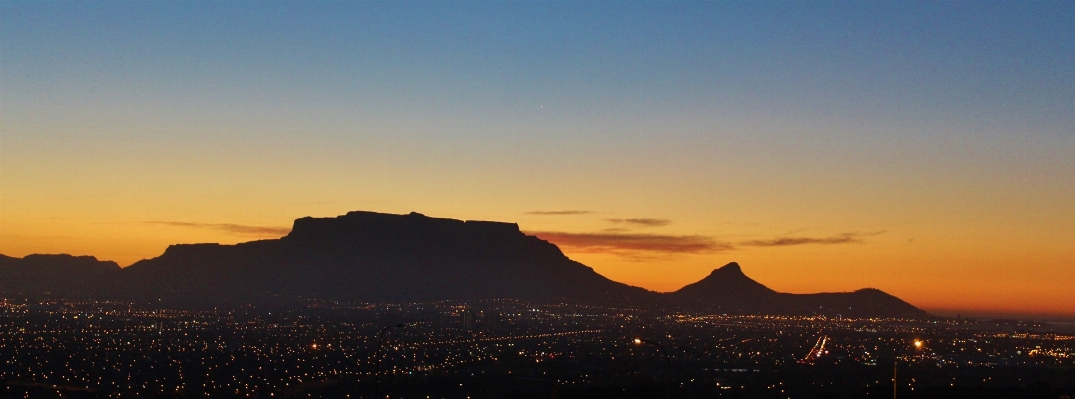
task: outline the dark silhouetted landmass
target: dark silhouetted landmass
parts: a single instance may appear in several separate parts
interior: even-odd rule
[[[876,289],[868,288],[852,292],[836,293],[798,294],[778,293],[751,279],[744,274],[737,263],[733,262],[714,271],[706,278],[667,295],[674,298],[674,302],[695,309],[703,309],[713,312],[735,314],[782,314],[805,315],[817,314],[830,315],[841,315],[845,317],[928,317],[927,313],[900,299]]]
[[[780,294],[745,276],[735,262],[716,270],[704,279],[673,293],[661,294],[609,280],[584,265],[567,258],[555,245],[521,232],[516,224],[434,218],[415,213],[399,215],[364,212],[352,212],[335,218],[303,218],[296,220],[288,236],[233,245],[207,244],[172,245],[158,258],[143,260],[121,270],[115,263],[65,255],[32,255],[22,258],[0,257],[0,293],[6,295],[122,299],[161,302],[177,305],[212,306],[268,301],[283,298],[313,298],[368,302],[415,302],[501,298],[546,299],[573,302],[599,302],[630,306],[651,306],[736,314],[815,314],[880,317],[924,317],[928,314],[903,301],[873,288],[849,293]]]
[[[35,254],[20,258],[16,258],[0,255],[0,294],[15,297],[38,298],[50,296],[77,297],[98,297],[114,295],[117,290],[121,268],[113,261],[100,261],[91,256],[51,255],[41,255]]]
[[[419,214],[395,215],[366,212],[352,212],[336,218],[304,218],[296,220],[292,232],[281,239],[257,241],[235,245],[200,244],[171,246],[160,257],[135,263],[122,272],[138,298],[162,297],[190,301],[206,300],[244,301],[266,295],[314,297],[373,302],[409,302],[456,299],[521,298],[559,298],[629,302],[649,292],[609,280],[586,266],[567,258],[555,245],[520,232],[516,224],[432,218]]]

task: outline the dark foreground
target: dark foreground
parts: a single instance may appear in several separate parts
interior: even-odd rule
[[[301,307],[245,307],[207,311],[168,310],[127,303],[61,302],[30,303],[0,300],[0,397],[7,398],[254,398],[428,398],[891,398],[893,366],[898,370],[899,398],[1058,398],[1075,393],[1075,336],[1043,324],[966,320],[929,321],[665,314],[627,309],[527,303],[516,301],[444,302],[400,305],[307,302]],[[635,343],[637,337],[653,343]]]

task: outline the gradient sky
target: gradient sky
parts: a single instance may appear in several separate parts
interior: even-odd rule
[[[1075,2],[323,2],[26,2],[0,2],[0,253],[12,256],[41,253],[89,254],[125,265],[161,254],[170,243],[235,242],[285,235],[293,219],[304,216],[333,216],[356,210],[518,222],[523,230],[557,243],[569,256],[618,281],[664,292],[678,289],[730,261],[739,261],[748,275],[779,291],[803,293],[877,287],[936,314],[1075,316]]]

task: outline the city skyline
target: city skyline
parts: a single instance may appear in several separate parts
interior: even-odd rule
[[[36,252],[90,255],[124,265],[160,255],[170,244],[202,242],[235,243],[286,235],[296,217],[329,217],[356,210],[513,222],[612,280],[661,292],[676,290],[733,260],[776,291],[798,293],[880,288],[936,315],[997,315],[1074,319],[1075,215],[1075,10],[1071,3],[797,3],[793,4],[449,3],[50,3],[0,2],[0,254],[19,257]]]

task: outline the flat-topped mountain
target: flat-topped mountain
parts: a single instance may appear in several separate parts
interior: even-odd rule
[[[295,221],[292,231],[283,238],[248,242],[234,245],[206,244],[171,245],[160,257],[141,261],[122,269],[112,262],[66,255],[30,255],[22,259],[0,256],[0,294],[7,296],[152,300],[177,305],[228,305],[297,297],[369,302],[413,302],[502,298],[547,299],[570,302],[601,302],[626,306],[659,306],[720,313],[821,314],[882,317],[927,316],[925,312],[880,291],[868,289],[850,293],[786,294],[776,292],[747,277],[735,262],[714,271],[706,278],[672,293],[662,294],[612,281],[582,264],[567,258],[555,245],[521,232],[516,224],[434,218],[415,213],[400,215],[356,211],[334,218],[302,218]]]
[[[271,295],[317,297],[359,301],[409,302],[454,299],[518,298],[564,298],[584,300],[632,300],[651,293],[643,289],[614,282],[594,272],[591,268],[569,259],[553,244],[522,233],[516,224],[432,218],[416,213],[396,215],[367,212],[352,212],[335,218],[303,218],[296,220],[290,234],[279,239],[257,241],[235,245],[200,244],[171,246],[160,257],[138,262],[122,271],[137,297],[161,296],[189,301],[218,300],[231,302]]]

